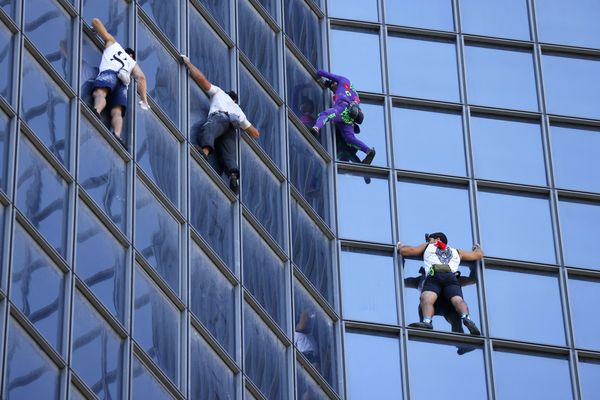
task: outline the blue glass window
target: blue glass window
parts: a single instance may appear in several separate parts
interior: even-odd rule
[[[63,329],[64,287],[64,275],[52,261],[24,230],[21,226],[17,225],[14,238],[10,298],[12,302],[42,334],[58,353],[62,352]]]
[[[86,399],[72,382],[69,389],[69,399],[74,400],[86,400]]]
[[[453,13],[452,0],[428,0],[415,2],[410,0],[385,0],[386,12],[386,22],[392,24],[409,26],[450,31],[454,31]]]
[[[188,110],[191,126],[189,130],[189,140],[193,145],[197,145],[199,142],[199,137],[200,129],[207,120],[210,107],[210,100],[201,88],[190,80],[189,88],[190,98],[189,96]]]
[[[433,109],[403,106],[393,108],[393,121],[395,157],[395,168],[450,175],[466,176],[466,160],[465,156],[462,118],[461,113],[439,109]],[[433,155],[433,157],[423,157],[424,151]]]
[[[277,21],[279,20],[278,16],[279,8],[278,6],[280,2],[277,0],[257,0],[272,17]]]
[[[573,0],[568,2],[564,2],[560,0],[545,0],[540,2],[535,2],[536,10],[536,17],[538,25],[538,33],[540,42],[556,43],[584,47],[600,47],[600,27],[597,23],[597,17],[600,13],[600,3],[594,1],[584,0]]]
[[[226,365],[208,345],[202,337],[194,330],[191,331],[191,349],[190,353],[191,377],[191,389],[190,398],[197,399],[236,399],[235,379],[231,371]]]
[[[122,393],[121,387],[123,374],[122,365],[123,350],[122,341],[106,323],[83,296],[77,291],[75,295],[73,338],[72,343],[72,367],[92,391],[100,398],[119,398]]]
[[[531,121],[491,116],[477,115],[471,115],[470,123],[475,176],[482,179],[495,180],[537,185],[547,185],[541,129],[538,121]],[[499,164],[503,168],[498,168]]]
[[[470,104],[478,104],[488,106],[533,111],[537,111],[538,107],[532,54],[530,50],[510,49],[484,45],[471,45],[465,46],[465,55],[467,72],[468,94],[468,100]]]
[[[179,10],[180,12],[179,2],[175,1],[153,0],[142,0],[137,3],[150,17],[158,26],[175,47],[179,47]]]
[[[230,2],[224,2],[221,0],[198,0],[211,14],[223,29],[228,33],[230,29]]]
[[[17,184],[17,194],[16,205],[32,224],[59,253],[66,258],[66,241],[68,194],[68,189],[67,185],[58,173],[21,133],[19,147],[19,160]]]
[[[485,2],[474,0],[460,0],[461,27],[463,32],[468,33],[487,36],[503,37],[514,39],[529,40],[530,36],[528,7],[527,0],[494,0]]]
[[[595,279],[587,278],[572,278],[569,281],[569,297],[571,309],[571,316],[575,334],[575,344],[577,348],[584,348],[596,350],[600,350],[600,327],[592,316],[595,315],[596,303],[590,300],[596,298],[600,285],[600,281]]]
[[[559,213],[561,229],[562,241],[565,264],[572,266],[599,269],[598,259],[594,251],[590,251],[590,244],[588,240],[582,240],[582,235],[588,236],[590,232],[594,232],[600,225],[600,203],[572,200],[561,199],[559,202]]]
[[[485,278],[487,297],[488,322],[489,322],[490,336],[548,344],[565,345],[564,327],[560,296],[559,283],[556,274],[531,271],[521,271],[490,268],[485,269]],[[535,309],[535,318],[524,318],[523,313],[527,313]]]
[[[10,399],[59,399],[60,389],[60,372],[58,368],[41,350],[21,327],[11,317],[9,321],[6,368],[3,398]]]
[[[285,0],[285,27],[287,35],[309,61],[316,67],[321,66],[322,44],[321,24],[318,17],[307,4],[304,0]]]
[[[578,365],[579,369],[579,377],[582,399],[593,399],[593,397],[600,393],[600,381],[598,377],[600,373],[600,361],[596,360],[580,360]]]
[[[138,179],[136,187],[136,225],[134,242],[137,250],[142,254],[149,263],[168,284],[175,293],[179,293],[180,274],[179,253],[180,225],[155,198],[142,182]]]
[[[558,54],[542,54],[542,66],[547,112],[551,114],[557,114],[600,119],[600,82],[596,77],[600,75],[600,59],[582,56],[578,57]]]
[[[142,270],[138,265],[135,269],[135,284],[133,337],[140,346],[171,380],[175,385],[179,385],[180,375],[180,314],[178,309],[163,295],[161,291]]]
[[[507,192],[479,190],[478,202],[482,243],[485,253],[489,256],[546,263],[555,263],[556,259],[550,212],[550,205],[547,197],[533,194],[518,194]]]
[[[375,399],[382,400],[395,400],[402,399],[402,382],[400,345],[398,337],[381,334],[369,334],[356,331],[347,331],[345,335],[345,353],[347,394],[349,400]]]
[[[301,363],[296,363],[296,395],[298,399],[325,400],[330,398],[324,393],[320,387],[310,376],[306,370],[299,364]]]
[[[339,236],[344,238],[385,243],[391,242],[392,229],[391,222],[389,185],[387,177],[383,178],[361,174],[340,171],[337,175],[337,187],[338,221]]]
[[[329,17],[377,22],[379,21],[378,8],[378,0],[329,0]]]
[[[550,125],[550,131],[555,181],[556,186],[561,188],[585,191],[600,192],[600,181],[595,174],[587,172],[596,170],[596,159],[597,155],[600,151],[600,130],[586,127],[566,126]]]
[[[0,9],[4,10],[4,11],[9,17],[14,19],[15,17],[16,9],[15,0],[6,0],[0,3]]]
[[[342,249],[340,260],[343,309],[345,319],[367,321],[394,325],[398,323],[395,277],[395,265],[390,254],[368,251],[358,250],[346,247]]]
[[[98,61],[102,58],[102,53],[98,47],[87,34],[82,33],[81,59],[80,62],[81,67],[80,71],[81,87],[80,95],[82,100],[88,105],[92,105],[94,101],[92,93],[94,89],[93,86],[94,81],[99,71],[99,65]],[[124,134],[128,131],[124,128]]]
[[[108,30],[123,47],[133,47],[132,43],[128,43],[129,33],[129,3],[125,0],[106,0],[100,2],[96,0],[83,0],[82,15],[85,19],[87,23],[91,26],[92,18],[96,17],[100,19]]]
[[[197,245],[193,244],[191,248],[191,298],[190,309],[208,330],[229,353],[233,358],[235,354],[235,294],[234,289],[230,282],[222,275],[214,264],[208,257]]]
[[[145,400],[149,399],[158,400],[170,400],[173,398],[141,362],[138,357],[134,355],[132,363],[132,374],[131,391],[133,400]]]
[[[10,130],[10,120],[4,112],[0,112],[0,190],[7,191],[7,170],[9,158],[9,152],[11,139]]]
[[[69,157],[69,131],[70,127],[69,118],[69,99],[59,87],[27,51],[24,51],[21,108],[21,116],[27,124],[56,158],[67,166]]]
[[[122,246],[93,214],[83,202],[79,200],[76,252],[76,273],[86,284],[96,296],[119,321],[125,322],[125,307],[126,269],[125,251]]]
[[[13,50],[14,42],[13,35],[10,30],[9,31],[3,23],[0,26],[0,42],[5,44],[0,45],[0,96],[4,97],[8,102],[9,104],[12,103],[13,67]]]
[[[330,31],[331,67],[331,72],[335,74],[347,77],[353,84],[358,91],[382,92],[382,71],[380,49],[380,39],[378,31],[372,31],[352,29],[337,27],[332,27]],[[356,57],[357,49],[360,49],[360,62],[352,62],[352,57]]]
[[[403,96],[458,102],[460,98],[458,83],[458,73],[456,49],[456,42],[440,39],[427,39],[419,37],[399,35],[400,36],[390,36],[388,40],[390,83],[391,93]]]

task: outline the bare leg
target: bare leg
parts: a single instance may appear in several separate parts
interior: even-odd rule
[[[434,304],[438,297],[437,293],[430,291],[425,291],[421,293],[420,300],[420,308],[423,318],[427,318],[431,319],[434,314]]]
[[[123,126],[123,111],[121,106],[116,106],[112,108],[111,113],[111,124],[114,131],[114,133],[117,138],[121,138],[121,133]]]
[[[450,299],[450,301],[454,307],[457,313],[462,316],[462,315],[469,314],[469,310],[467,304],[462,297],[458,296],[455,296]]]
[[[103,111],[107,104],[106,98],[109,92],[109,88],[95,88],[92,94],[94,101],[94,108],[98,113],[99,114]]]

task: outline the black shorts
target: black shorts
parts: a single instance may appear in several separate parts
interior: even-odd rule
[[[422,291],[431,291],[448,300],[455,296],[459,296],[463,299],[463,293],[456,274],[451,272],[437,272],[432,276],[428,276],[425,281]]]

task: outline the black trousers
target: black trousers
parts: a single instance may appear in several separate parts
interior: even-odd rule
[[[199,144],[202,148],[207,147],[215,154],[218,164],[215,169],[220,173],[225,172],[228,174],[235,173],[239,173],[239,169],[237,164],[236,149],[236,134],[234,126],[230,122],[228,114],[220,112],[209,114],[207,121],[200,128],[198,140]]]

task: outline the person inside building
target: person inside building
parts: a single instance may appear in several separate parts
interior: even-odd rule
[[[426,242],[417,246],[408,246],[398,242],[397,247],[403,257],[416,257],[423,256],[425,278],[420,298],[420,306],[421,321],[409,325],[409,327],[428,329],[433,329],[432,320],[435,313],[434,304],[440,295],[449,301],[461,318],[463,324],[472,335],[480,335],[480,331],[475,322],[471,320],[469,313],[468,306],[464,300],[460,283],[458,268],[461,261],[476,261],[483,258],[483,252],[479,244],[474,245],[472,251],[459,250],[448,246],[448,241],[446,235],[440,232],[425,235]]]
[[[104,109],[108,106],[110,110],[112,132],[117,139],[126,147],[125,141],[122,137],[123,119],[127,106],[127,90],[132,76],[138,83],[137,88],[142,109],[149,110],[147,98],[146,79],[142,70],[135,60],[135,52],[130,48],[124,49],[106,29],[104,25],[98,18],[93,18],[92,27],[105,42],[104,48],[98,74],[92,84],[93,110],[98,118]]]
[[[364,152],[366,155],[362,162],[364,164],[371,164],[375,155],[375,149],[369,147],[355,136],[360,132],[359,126],[362,122],[364,118],[363,112],[360,108],[360,99],[351,82],[345,77],[333,74],[323,70],[319,69],[316,74],[322,79],[320,81],[322,85],[330,89],[334,94],[333,98],[334,106],[319,113],[317,120],[311,130],[315,135],[319,134],[321,128],[328,122],[333,122],[339,129],[342,137],[346,144]]]
[[[239,191],[239,170],[236,158],[236,139],[235,132],[236,128],[241,128],[253,138],[259,138],[260,133],[248,120],[238,104],[238,98],[237,93],[233,91],[225,92],[217,86],[210,83],[201,71],[194,65],[186,55],[181,55],[182,61],[188,69],[191,77],[210,97],[210,107],[207,121],[200,128],[197,148],[206,159],[214,151],[223,170],[228,174],[230,187],[237,195]]]
[[[314,337],[315,321],[316,316],[314,312],[308,312],[306,309],[299,313],[295,327],[295,344],[297,348],[315,368],[318,372],[320,367],[318,348],[318,344]]]

